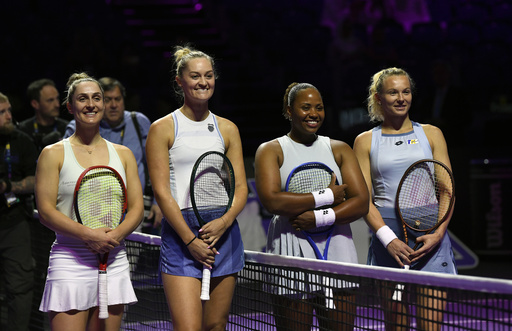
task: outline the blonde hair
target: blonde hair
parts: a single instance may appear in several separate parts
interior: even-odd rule
[[[215,67],[215,62],[213,58],[209,55],[201,51],[196,50],[189,46],[176,46],[174,54],[174,72],[176,77],[182,78],[183,72],[187,66],[189,61],[193,59],[200,58],[206,58],[211,63],[214,73],[215,78],[217,78],[217,73]],[[175,85],[175,91],[179,96],[183,97],[183,91],[179,86]]]
[[[76,87],[79,83],[86,82],[92,82],[96,83],[99,87],[101,91],[102,97],[104,94],[104,92],[102,87],[100,83],[95,79],[84,72],[80,73],[75,73],[70,76],[66,85],[67,87],[66,96],[63,102],[64,106],[65,105],[71,101],[76,89]]]
[[[0,92],[0,103],[4,103],[9,102],[9,98],[4,94]]]
[[[382,106],[378,102],[376,95],[382,93],[383,83],[385,79],[391,76],[406,76],[409,80],[412,92],[414,92],[415,84],[407,72],[401,68],[391,67],[380,71],[373,75],[368,91],[369,91],[367,99],[367,107],[370,119],[373,122],[378,122],[383,121],[384,117],[383,116]]]

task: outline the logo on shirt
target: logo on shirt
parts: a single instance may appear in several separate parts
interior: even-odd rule
[[[401,145],[402,143],[403,145],[403,141],[398,141],[394,144],[397,146]]]
[[[214,127],[213,124],[209,123],[211,124],[208,124],[208,129],[211,133],[212,132],[214,131]]]
[[[419,143],[418,139],[411,139],[406,142],[410,145],[414,144],[418,144]]]

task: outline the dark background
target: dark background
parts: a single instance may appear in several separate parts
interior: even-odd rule
[[[512,114],[512,99],[510,55],[512,44],[512,7],[509,1],[489,0],[382,0],[378,1],[288,0],[167,0],[51,0],[2,1],[2,18],[0,22],[0,91],[10,96],[17,122],[34,115],[24,94],[30,81],[44,77],[54,79],[63,98],[67,79],[72,72],[86,71],[95,77],[110,76],[120,79],[128,89],[127,108],[143,112],[153,121],[180,106],[174,96],[171,71],[173,46],[187,42],[216,58],[219,74],[215,93],[210,105],[213,112],[233,120],[239,127],[243,141],[248,177],[252,176],[252,159],[259,144],[286,133],[289,126],[281,114],[282,97],[287,86],[294,81],[313,83],[322,92],[329,116],[320,133],[352,144],[357,134],[371,127],[366,116],[365,100],[371,75],[384,67],[397,66],[408,71],[418,85],[410,115],[412,119],[424,123],[434,123],[442,128],[447,140],[457,185],[457,205],[450,229],[484,260],[510,258],[512,246],[504,237],[509,234],[510,208],[507,204],[511,197],[506,185],[512,176],[511,154],[507,132]],[[433,98],[430,93],[434,85],[432,70],[434,63],[447,64],[452,70],[453,85],[457,92],[440,121],[432,121],[426,112]],[[344,39],[337,38],[340,25],[344,28]],[[62,117],[70,120],[63,107]]]

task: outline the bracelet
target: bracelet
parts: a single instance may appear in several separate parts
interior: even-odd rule
[[[316,208],[328,205],[332,205],[334,201],[334,196],[332,191],[330,188],[326,188],[318,191],[312,192],[315,202],[315,208]]]
[[[376,233],[377,238],[380,240],[384,247],[388,247],[386,246],[392,241],[397,238],[396,234],[389,228],[390,227],[386,225],[380,228],[379,228],[377,232]]]
[[[314,211],[316,227],[327,226],[334,224],[336,217],[334,210],[331,208],[327,208],[329,209],[315,210]]]
[[[197,239],[196,235],[190,242],[186,244],[186,248],[187,247],[196,239]]]

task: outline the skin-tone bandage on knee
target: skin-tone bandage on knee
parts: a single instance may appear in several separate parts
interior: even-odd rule
[[[315,202],[315,208],[318,208],[323,206],[332,205],[334,201],[334,195],[331,189],[330,188],[326,188],[318,191],[312,192]]]
[[[388,247],[386,246],[392,241],[397,238],[396,234],[389,228],[390,227],[386,225],[379,228],[379,229],[376,233],[377,238],[378,238],[384,247]]]
[[[332,208],[328,208],[328,209],[315,210],[314,213],[315,217],[316,227],[327,226],[334,224],[336,218],[334,210]]]

